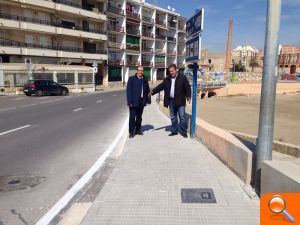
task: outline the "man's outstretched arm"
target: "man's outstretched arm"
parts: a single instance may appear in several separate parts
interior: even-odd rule
[[[150,95],[154,95],[163,90],[164,88],[164,84],[165,86],[164,82],[164,81],[157,86],[151,91],[150,92],[149,96]]]

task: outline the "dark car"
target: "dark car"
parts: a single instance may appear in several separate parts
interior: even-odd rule
[[[37,96],[50,95],[63,95],[63,96],[67,95],[69,91],[68,88],[65,87],[51,80],[28,80],[24,86],[23,89],[23,93],[24,91],[25,95],[29,96],[33,94]]]

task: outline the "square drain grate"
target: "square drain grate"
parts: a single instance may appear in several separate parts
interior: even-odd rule
[[[208,188],[202,188],[198,189],[181,189],[181,195],[182,203],[216,203],[216,201],[213,190]]]

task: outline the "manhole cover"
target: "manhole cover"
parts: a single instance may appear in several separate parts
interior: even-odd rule
[[[182,203],[216,203],[216,200],[212,189],[207,189],[201,188],[203,189],[181,189],[181,195]]]
[[[45,181],[46,179],[45,177],[31,176],[1,176],[0,179],[0,191],[10,191],[24,189],[31,188]]]

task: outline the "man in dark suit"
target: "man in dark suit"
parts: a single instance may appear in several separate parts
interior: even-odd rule
[[[174,136],[178,134],[178,120],[177,118],[179,113],[180,123],[180,127],[183,138],[187,138],[187,125],[185,109],[186,103],[186,99],[190,104],[191,94],[191,87],[186,77],[186,76],[178,74],[177,68],[175,64],[171,64],[168,68],[169,72],[169,76],[164,79],[162,83],[152,90],[150,94],[153,95],[163,90],[164,90],[164,106],[169,107],[172,126],[171,129],[171,134],[168,136]]]
[[[135,75],[135,76],[130,77],[127,84],[127,103],[129,107],[130,116],[129,117],[129,138],[134,138],[135,134],[139,135],[143,135],[143,132],[141,131],[141,127],[143,110],[147,103],[150,104],[152,99],[148,96],[150,92],[149,84],[147,78],[143,76],[143,67],[139,66]]]

